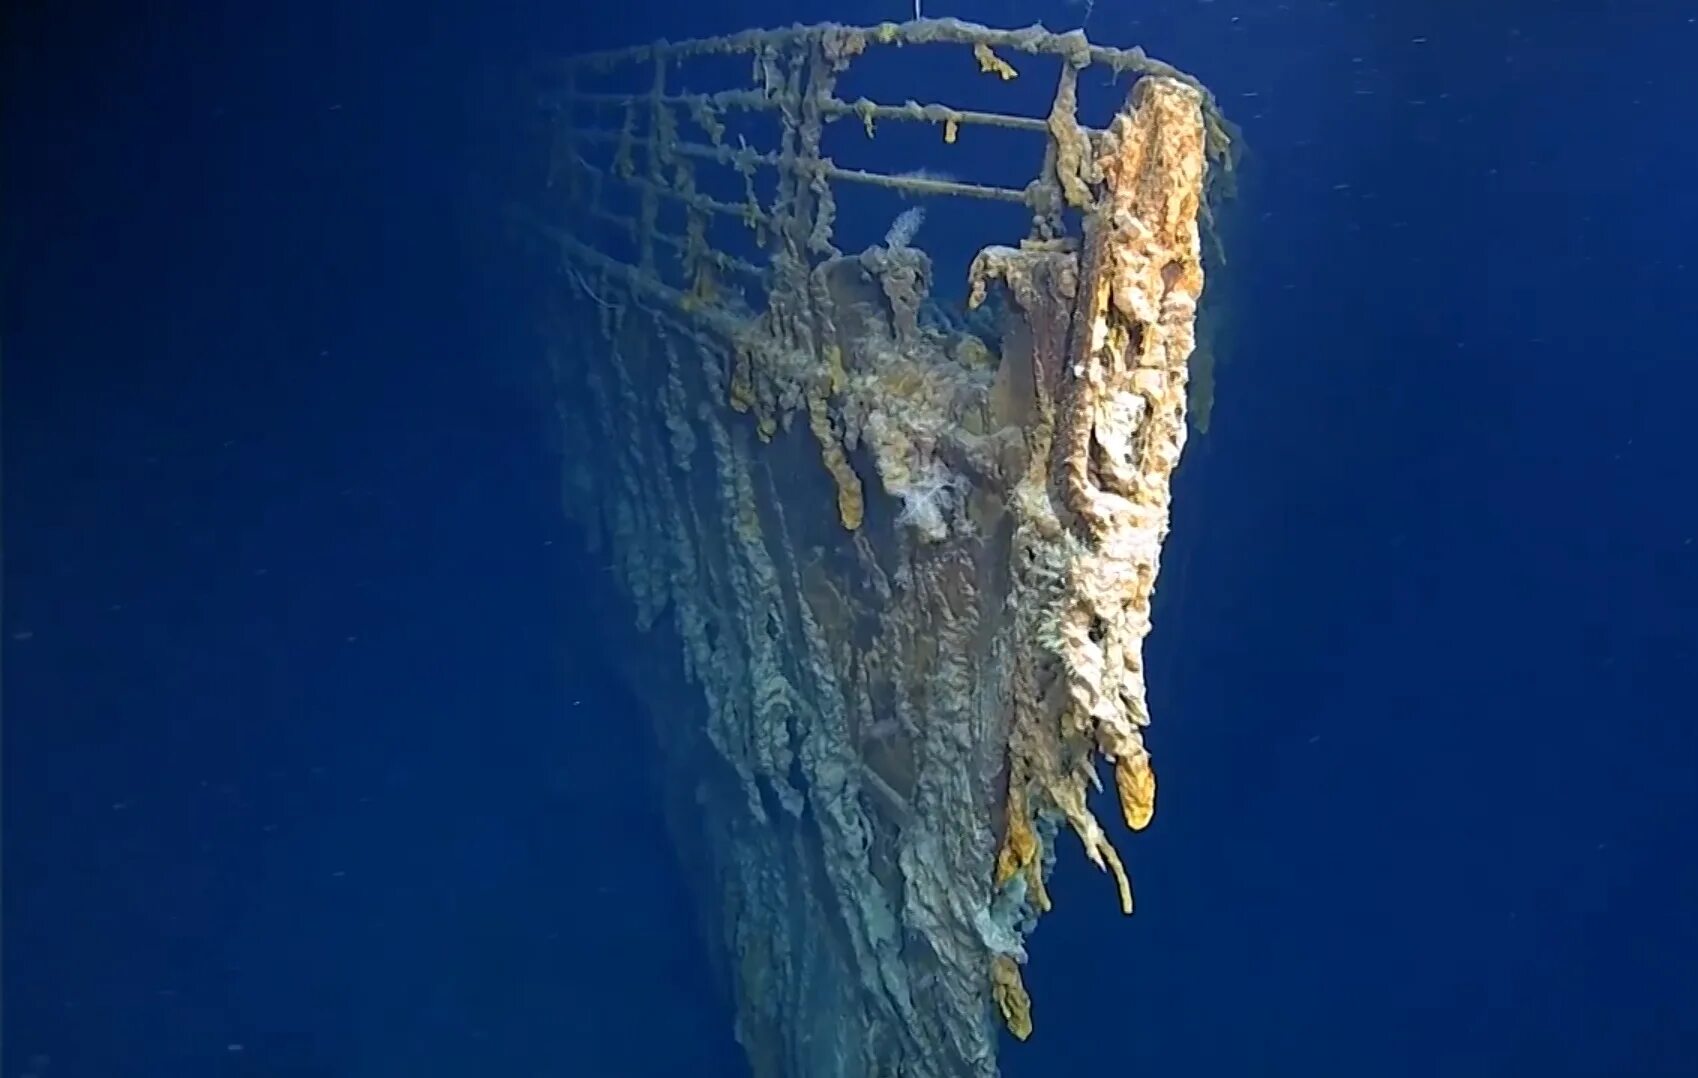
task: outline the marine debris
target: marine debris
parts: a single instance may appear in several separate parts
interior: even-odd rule
[[[1111,879],[1121,909],[1133,912],[1131,873],[1087,801],[1107,765],[1127,828],[1149,825],[1155,797],[1143,652],[1186,419],[1209,182],[1229,162],[1227,131],[1209,94],[1190,77],[1143,54],[1037,28],[1001,31],[948,19],[862,27],[801,26],[578,56],[551,67],[541,94],[551,140],[546,183],[523,219],[561,271],[548,339],[564,450],[566,510],[612,562],[642,637],[625,655],[655,725],[681,855],[699,882],[705,929],[738,1010],[738,1035],[758,1076],[895,1075],[929,1078],[995,1075],[998,1021],[1024,1040],[1037,1012],[1020,975],[1064,829]],[[838,163],[826,136],[869,140],[889,125],[934,125],[939,156],[971,132],[998,131],[1027,140],[1035,174],[1023,187]],[[856,64],[882,49],[939,57],[994,88],[1054,79],[1042,116],[840,94]],[[917,201],[997,205],[1015,232],[977,236],[954,279],[941,281]],[[1101,127],[1080,119],[1081,75],[1114,78],[1116,99]],[[883,196],[898,213],[868,220],[855,199]],[[846,229],[884,240],[840,250]]]

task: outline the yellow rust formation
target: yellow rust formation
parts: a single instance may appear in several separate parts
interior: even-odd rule
[[[984,42],[977,42],[973,47],[974,55],[982,72],[994,74],[1006,81],[1015,79],[1018,73],[1012,66],[995,54],[990,45]]]
[[[633,679],[654,713],[680,847],[702,881],[706,933],[738,998],[738,1032],[758,1076],[840,1073],[989,1078],[996,1073],[993,1015],[1019,1040],[1032,1034],[1032,1005],[1021,976],[1026,940],[1052,901],[1046,881],[1065,825],[1133,911],[1127,867],[1087,804],[1106,762],[1128,828],[1147,827],[1156,803],[1143,652],[1186,426],[1186,388],[1203,272],[1200,236],[1210,175],[1228,161],[1226,129],[1205,89],[1138,50],[1105,49],[1073,35],[924,20],[871,27],[795,27],[584,56],[561,65],[544,96],[554,130],[544,203],[524,218],[558,256],[565,286],[551,329],[569,512],[607,559],[634,614]],[[1013,116],[946,105],[839,99],[837,79],[866,50],[908,44],[960,46],[989,75],[1015,77],[1001,50],[1060,70],[1046,116]],[[860,140],[879,122],[942,124],[945,145],[969,127],[999,127],[1042,139],[1043,170],[1022,188],[841,167],[823,151],[823,129],[839,119]],[[855,253],[835,246],[839,191],[847,187],[925,198],[993,200],[1023,207],[1031,227],[1007,246],[985,241],[953,299],[915,235],[919,214],[903,211],[882,242]],[[1077,80],[1089,68],[1129,77],[1127,103],[1101,128],[1081,122]],[[689,84],[692,61],[726,54],[746,57],[751,84],[701,92]],[[779,121],[776,145],[752,145],[740,121],[756,114]]]
[[[810,428],[819,444],[823,462],[836,487],[839,521],[845,529],[852,530],[859,528],[863,520],[864,498],[860,480],[850,464],[841,442],[841,437],[832,425],[828,403],[824,394],[810,393],[807,400]]]
[[[1018,1039],[1023,1041],[1030,1037],[1033,1030],[1030,999],[1025,989],[1018,965],[1008,956],[998,954],[992,960],[991,975],[993,998],[1009,1032]]]

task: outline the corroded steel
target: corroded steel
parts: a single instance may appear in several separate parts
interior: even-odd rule
[[[1155,808],[1143,653],[1186,419],[1209,181],[1227,161],[1226,126],[1197,82],[1135,50],[1101,48],[1082,36],[928,20],[898,25],[793,27],[581,56],[552,67],[542,97],[553,131],[546,185],[524,219],[558,259],[566,287],[551,315],[550,360],[557,382],[568,512],[609,560],[640,634],[621,648],[654,723],[674,826],[755,1074],[985,1078],[996,1073],[995,1017],[1019,1039],[1032,1033],[1033,1007],[1020,974],[1064,828],[1114,881],[1122,909],[1133,911],[1132,873],[1086,802],[1106,763],[1128,828],[1148,826]],[[1059,71],[1045,116],[1012,116],[978,108],[840,98],[839,80],[870,49],[945,45],[995,84],[1018,76],[1021,57],[1047,57]],[[838,165],[821,148],[832,124],[931,123],[950,144],[963,128],[994,128],[1032,139],[1039,170],[1023,188]],[[955,300],[936,287],[933,260],[915,236],[923,199],[989,199],[1025,207],[1024,235],[983,237]],[[896,192],[909,201],[880,243],[852,253],[837,246],[838,194],[852,185]],[[1095,67],[1126,78],[1124,104],[1100,130],[1078,121],[1079,75]],[[745,59],[752,85],[695,86],[690,61]],[[731,135],[734,114],[769,121],[760,144]]]

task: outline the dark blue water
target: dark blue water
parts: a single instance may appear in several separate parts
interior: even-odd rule
[[[492,221],[521,143],[505,78],[537,54],[794,20],[903,18],[911,4],[678,6],[649,1],[586,13],[540,4],[36,6],[6,33],[4,396],[4,1076],[738,1075],[729,1011],[701,952],[647,776],[647,726],[596,652],[607,633],[584,613],[607,574],[570,545],[532,377],[537,280]],[[1151,655],[1162,809],[1148,834],[1123,841],[1141,912],[1119,919],[1108,884],[1066,849],[1028,972],[1038,1034],[1004,1056],[1010,1075],[1687,1075],[1698,1065],[1698,729],[1689,697],[1698,654],[1698,443],[1693,432],[1698,157],[1688,136],[1698,25],[1680,4],[1096,2],[1092,37],[1143,45],[1210,82],[1249,145],[1223,272],[1230,322],[1212,428],[1187,457]],[[1076,26],[1083,5],[927,4],[926,14]],[[995,167],[964,140],[948,168]],[[935,219],[922,243],[959,238]]]

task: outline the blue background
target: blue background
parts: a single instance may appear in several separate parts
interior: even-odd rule
[[[534,364],[538,278],[493,220],[527,151],[510,80],[525,62],[570,50],[797,20],[903,18],[906,5],[668,5],[643,0],[584,12],[565,4],[34,5],[8,15],[4,84],[5,1076],[739,1075],[743,1066],[649,790],[646,716],[606,677],[588,597],[608,587],[606,565],[580,555],[562,522]],[[1581,1076],[1698,1074],[1698,731],[1690,692],[1698,655],[1698,444],[1693,432],[1698,159],[1690,138],[1698,22],[1677,3],[1096,2],[1092,37],[1142,45],[1209,82],[1249,144],[1220,285],[1231,317],[1212,428],[1186,458],[1151,650],[1161,810],[1151,831],[1120,843],[1139,885],[1139,915],[1120,919],[1108,884],[1066,847],[1028,973],[1038,1034],[1003,1056],[1008,1074]],[[995,0],[926,10],[1004,24],[1078,25],[1085,7]]]

